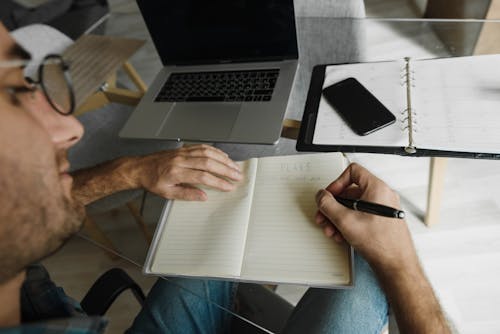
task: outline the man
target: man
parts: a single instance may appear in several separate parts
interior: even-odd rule
[[[23,77],[22,68],[13,60],[29,56],[17,46],[0,24],[0,140],[3,144],[0,150],[0,295],[3,301],[0,305],[0,327],[11,333],[18,333],[23,331],[63,333],[103,333],[105,320],[83,316],[80,309],[49,281],[46,273],[29,266],[54,252],[81,227],[84,203],[122,189],[144,187],[168,197],[203,200],[207,198],[202,191],[187,185],[198,183],[229,191],[235,186],[223,178],[238,181],[241,177],[234,163],[222,152],[208,146],[197,146],[130,160],[115,170],[105,166],[102,175],[111,170],[120,175],[118,184],[97,182],[85,172],[75,179],[79,185],[72,194],[72,179],[67,172],[69,168],[65,152],[80,139],[83,130],[75,118],[56,112],[57,104],[51,104],[39,90],[35,90]],[[353,197],[399,207],[399,199],[385,184],[358,165],[351,165],[337,180],[317,194],[318,212],[316,220],[328,236],[339,242],[348,241],[372,266],[395,312],[399,325],[403,332],[436,333],[449,332],[443,314],[428,282],[422,272],[407,227],[403,222],[348,210],[338,204],[331,194]],[[129,333],[187,333],[196,332],[219,333],[226,331],[229,317],[217,304],[230,309],[234,295],[234,284],[228,282],[181,279],[160,279],[152,289],[144,306]],[[360,256],[356,256],[356,287],[350,290],[310,289],[298,304],[285,329],[286,333],[345,332],[380,332],[387,321],[387,302],[369,266]]]
[[[225,179],[239,180],[241,176],[236,165],[221,151],[206,145],[200,145],[143,157],[124,159],[100,166],[95,172],[83,171],[77,179],[74,199],[72,193],[73,178],[68,174],[69,164],[66,158],[67,150],[81,138],[83,130],[80,124],[74,117],[62,115],[55,110],[40,90],[33,90],[24,78],[22,68],[15,60],[29,60],[29,55],[16,44],[0,23],[0,59],[3,63],[0,67],[0,109],[1,115],[0,130],[2,146],[0,154],[1,209],[0,216],[1,225],[0,260],[0,294],[4,302],[0,308],[0,323],[2,327],[19,326],[21,318],[20,288],[25,278],[25,269],[31,264],[53,253],[71,236],[81,228],[85,204],[105,195],[126,188],[145,187],[168,198],[205,200],[206,194],[191,184],[200,184],[227,191],[235,186]],[[60,308],[45,305],[32,309],[56,311],[51,314],[42,314],[51,318],[55,315],[70,316],[73,312],[64,305]],[[105,176],[111,169],[114,175],[102,183],[87,177],[91,174]],[[33,296],[27,296],[23,293],[23,300],[27,300],[29,305],[44,303]],[[39,291],[41,295],[50,295],[57,300],[60,291],[54,287],[51,292]],[[42,320],[35,313],[27,317],[31,320]],[[29,286],[24,292],[34,290]],[[27,316],[23,312],[23,321]]]

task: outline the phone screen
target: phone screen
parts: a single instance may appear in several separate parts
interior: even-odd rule
[[[323,90],[323,95],[328,102],[350,127],[353,131],[359,135],[366,135],[384,127],[394,123],[396,119],[394,115],[372,94],[358,81],[354,78],[347,78],[328,87]]]

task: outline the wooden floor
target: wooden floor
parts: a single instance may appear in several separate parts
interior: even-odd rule
[[[425,207],[429,159],[357,154],[349,157],[366,166],[386,181],[401,194],[405,210],[410,213],[408,220],[423,265],[446,311],[462,333],[500,333],[500,287],[498,283],[500,279],[500,162],[459,159],[450,159],[446,176],[440,224],[430,229],[425,227],[421,220]],[[142,275],[139,267],[122,260],[112,260],[99,249],[86,241],[77,237],[69,242],[61,251],[45,262],[56,281],[64,287],[67,293],[79,299],[100,274],[112,266],[124,267],[147,291],[155,280]],[[139,230],[124,209],[96,217],[98,223],[109,233],[117,247],[136,263],[141,264],[148,248]],[[133,0],[112,0],[113,24],[110,29],[120,35],[146,38],[147,34],[143,22],[137,19],[137,9]],[[139,309],[131,295],[124,295],[113,307],[109,314],[110,326],[108,333],[122,333]],[[418,16],[420,5],[403,6],[407,1],[389,0],[366,0],[368,16],[408,15]],[[146,82],[150,82],[160,65],[153,47],[149,43],[133,60]],[[162,201],[153,197],[148,203],[146,220],[154,227]],[[305,288],[280,286],[277,291],[291,301],[298,301]],[[381,43],[390,43],[390,36],[395,33],[390,27],[382,25],[370,33],[377,35]],[[394,51],[417,46],[407,45],[393,45]]]

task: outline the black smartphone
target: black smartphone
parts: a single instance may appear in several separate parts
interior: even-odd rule
[[[355,133],[363,136],[394,123],[396,119],[394,115],[372,94],[355,78],[348,78],[323,89],[323,95],[328,102],[345,121]]]

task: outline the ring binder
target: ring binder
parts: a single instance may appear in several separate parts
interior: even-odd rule
[[[417,152],[413,136],[413,123],[414,125],[413,117],[413,113],[411,99],[411,87],[413,86],[414,80],[411,74],[410,57],[405,57],[404,60],[405,62],[404,73],[406,89],[407,101],[407,109],[406,107],[407,117],[405,118],[408,122],[407,130],[408,128],[408,146],[405,147],[405,151],[410,154],[414,154]]]
[[[386,153],[417,157],[423,156],[462,157],[488,159],[500,159],[500,115],[498,111],[500,104],[500,95],[496,93],[500,84],[500,78],[495,66],[500,60],[500,55],[483,55],[477,56],[428,59],[403,58],[398,60],[366,63],[317,65],[314,67],[298,140],[296,147],[298,151]],[[369,136],[355,136],[322,98],[323,88],[347,77],[354,77],[360,81],[397,116],[397,123]],[[311,128],[315,131],[306,131],[309,121],[313,123]]]

